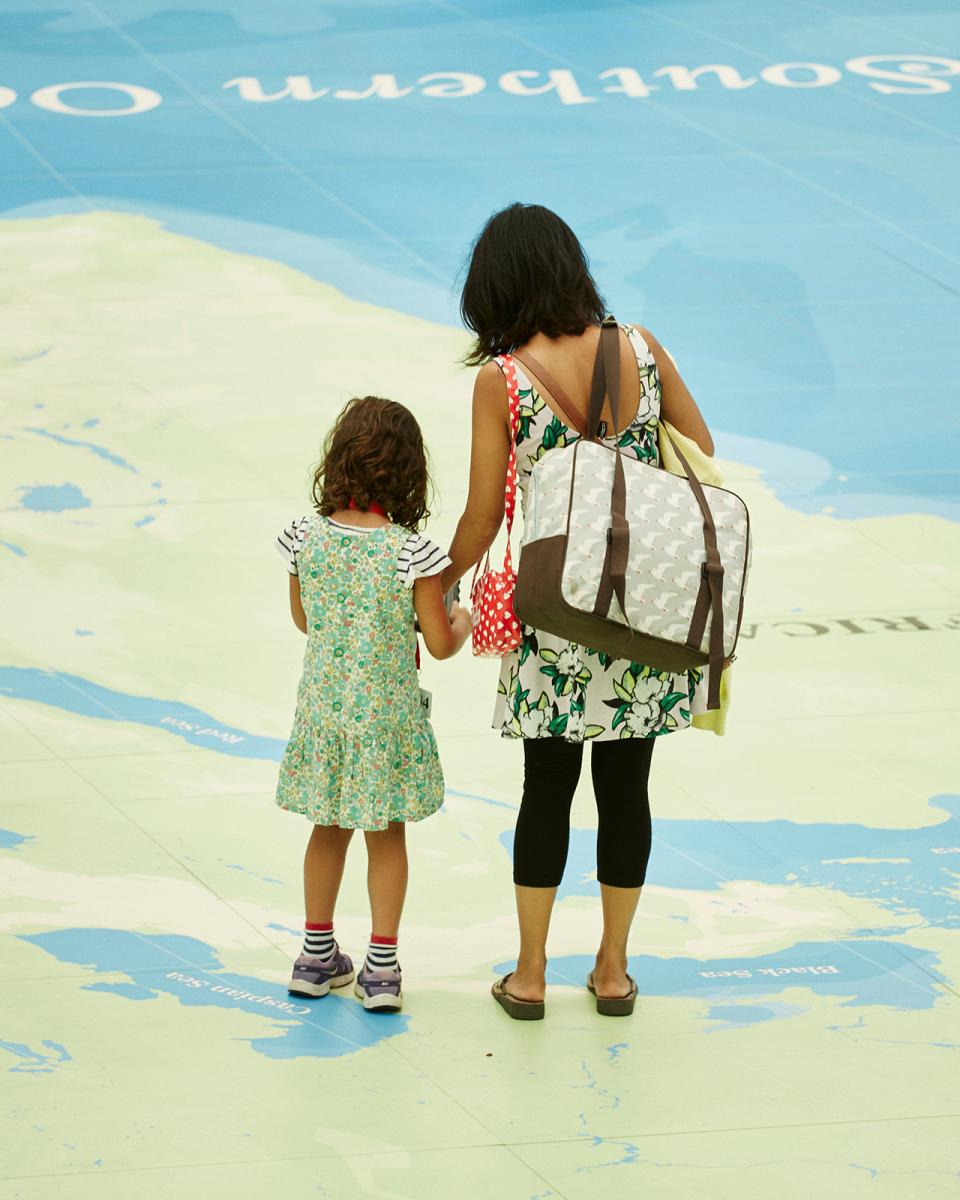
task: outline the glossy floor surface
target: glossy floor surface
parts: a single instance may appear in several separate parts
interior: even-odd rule
[[[0,1095],[0,1199],[265,1195],[532,1200],[626,1197],[950,1197],[960,1185],[960,819],[957,679],[960,608],[957,387],[960,268],[960,16],[949,0],[729,0],[634,3],[172,3],[68,0],[50,8],[8,2],[0,13],[0,493]],[[592,799],[583,785],[575,803],[569,862],[553,925],[547,1020],[512,1024],[487,994],[516,951],[510,852],[522,756],[490,730],[496,667],[468,656],[424,666],[449,790],[442,813],[411,829],[412,881],[401,946],[407,1005],[399,1017],[366,1015],[349,995],[300,1004],[284,988],[300,937],[303,822],[273,808],[277,764],[290,723],[302,645],[286,611],[286,576],[271,543],[280,526],[308,509],[307,475],[331,416],[351,393],[384,393],[415,408],[431,446],[438,492],[430,533],[447,542],[464,500],[471,385],[453,282],[474,233],[491,210],[516,198],[554,206],[581,234],[612,310],[651,328],[676,356],[714,431],[729,482],[750,504],[757,548],[727,736],[691,732],[661,739],[653,759],[654,851],[631,947],[641,997],[632,1020],[599,1019],[583,986],[599,933]],[[337,926],[345,950],[360,956],[368,930],[362,846],[352,848]]]

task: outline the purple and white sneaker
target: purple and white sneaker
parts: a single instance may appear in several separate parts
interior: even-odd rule
[[[368,969],[366,962],[358,973],[355,988],[355,995],[363,1001],[364,1008],[369,1011],[398,1012],[402,1007],[401,972],[398,966],[395,970],[378,970]]]
[[[352,960],[337,947],[332,957],[324,960],[301,954],[294,963],[292,977],[288,986],[288,993],[311,997],[321,997],[327,995],[331,988],[341,988],[350,984],[355,976]]]

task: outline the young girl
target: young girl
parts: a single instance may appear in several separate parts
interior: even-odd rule
[[[329,434],[312,489],[317,513],[292,522],[276,540],[289,565],[291,617],[308,636],[293,728],[280,769],[277,805],[307,816],[314,824],[304,861],[305,937],[288,989],[315,998],[355,980],[352,960],[340,951],[334,936],[333,916],[349,842],[356,828],[365,832],[373,936],[354,989],[367,1009],[398,1011],[402,1004],[397,936],[408,878],[404,823],[428,817],[443,804],[443,778],[435,741],[418,689],[415,615],[428,650],[438,660],[457,653],[470,632],[470,615],[457,604],[448,619],[439,574],[451,561],[436,545],[415,531],[427,515],[428,474],[421,431],[413,415],[399,403],[371,396],[349,401]]]

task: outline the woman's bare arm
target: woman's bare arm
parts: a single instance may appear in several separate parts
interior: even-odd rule
[[[697,404],[682,378],[672,357],[648,330],[639,326],[634,326],[641,334],[652,352],[660,375],[662,393],[661,406],[661,417],[675,427],[678,431],[694,440],[707,455],[714,454],[714,442]]]
[[[478,561],[494,541],[504,517],[504,496],[507,462],[509,454],[510,431],[505,382],[496,363],[488,363],[478,372],[473,398],[472,441],[468,499],[449,551],[452,563],[441,576],[443,590],[447,591]]]

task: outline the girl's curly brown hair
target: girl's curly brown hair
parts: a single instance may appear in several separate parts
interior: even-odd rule
[[[374,396],[350,399],[325,440],[322,458],[314,476],[312,491],[315,507],[323,516],[347,509],[352,498],[360,509],[366,510],[374,502],[382,506],[393,524],[416,531],[430,514],[428,506],[429,472],[421,430],[413,414],[400,403]]]

